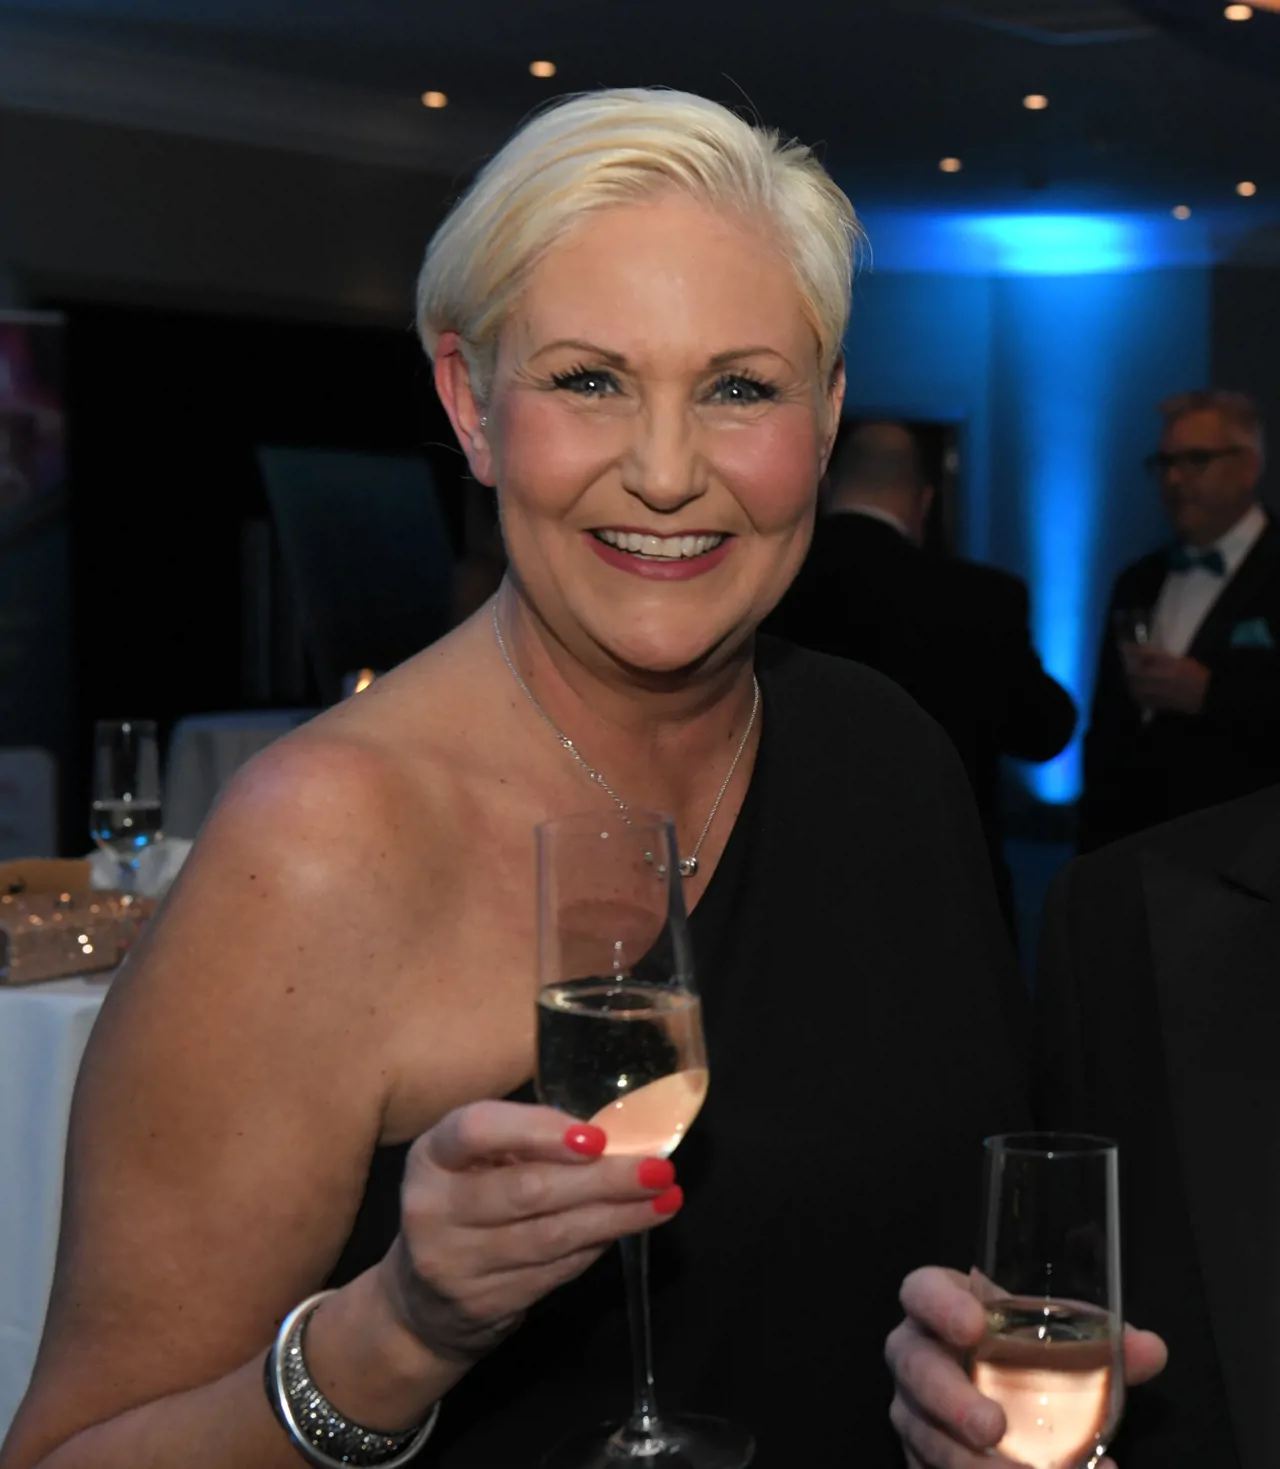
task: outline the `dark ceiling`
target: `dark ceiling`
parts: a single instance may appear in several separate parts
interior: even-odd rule
[[[495,147],[528,110],[556,93],[606,85],[659,84],[690,88],[751,109],[769,123],[823,146],[825,159],[859,204],[1018,209],[1171,209],[1175,204],[1263,220],[1280,200],[1280,14],[1257,13],[1246,25],[1225,21],[1220,0],[955,0],[606,0],[478,0],[449,4],[397,0],[0,0],[0,14],[36,16],[79,34],[352,86],[410,100],[429,87],[447,92],[451,105],[436,113],[421,108],[421,128],[467,136],[450,161],[463,174],[478,161],[474,146]],[[541,57],[555,61],[559,74],[549,83],[528,76],[528,63]],[[1027,112],[1020,99],[1032,91],[1050,97],[1046,111]],[[944,154],[963,159],[963,171],[944,176],[936,166]],[[1258,184],[1256,199],[1238,200],[1234,185],[1245,178]]]

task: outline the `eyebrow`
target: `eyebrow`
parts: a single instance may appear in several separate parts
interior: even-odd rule
[[[590,355],[619,368],[626,368],[627,360],[624,355],[609,350],[589,341],[581,339],[558,339],[543,346],[532,354],[529,360],[533,361],[555,350],[570,348]]]
[[[628,363],[626,356],[584,339],[558,339],[541,347],[531,355],[530,362],[558,349],[572,349],[589,355],[611,366],[626,370]],[[719,352],[709,359],[707,366],[710,371],[746,358],[765,355],[773,357],[790,367],[789,359],[772,347],[761,345],[755,345]]]

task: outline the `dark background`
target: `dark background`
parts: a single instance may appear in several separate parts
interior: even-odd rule
[[[260,444],[418,453],[429,461],[456,551],[464,546],[463,462],[431,382],[429,364],[410,332],[87,304],[61,298],[68,322],[66,391],[69,416],[72,631],[78,751],[64,775],[64,840],[72,851],[86,846],[88,742],[93,719],[145,714],[159,719],[165,739],[177,717],[197,711],[320,703],[313,678],[264,700],[246,685],[242,638],[244,525],[267,518],[267,502],[254,454]]]

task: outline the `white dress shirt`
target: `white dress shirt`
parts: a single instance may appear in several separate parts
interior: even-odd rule
[[[1163,584],[1153,612],[1152,642],[1157,648],[1180,657],[1185,656],[1198,630],[1227,584],[1234,575],[1266,528],[1267,518],[1261,507],[1254,504],[1224,537],[1203,550],[1216,549],[1222,555],[1226,570],[1225,576],[1218,576],[1200,566],[1181,571],[1170,571]]]

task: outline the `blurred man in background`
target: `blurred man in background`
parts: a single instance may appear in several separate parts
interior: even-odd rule
[[[1257,501],[1264,460],[1263,430],[1254,402],[1240,393],[1206,391],[1183,394],[1160,405],[1164,426],[1157,452],[1149,458],[1176,541],[1125,568],[1113,586],[1085,750],[1085,791],[1081,809],[1080,846],[1085,851],[1179,815],[1232,799],[1280,781],[1280,532]]]
[[[1030,638],[1028,589],[1012,575],[973,563],[926,555],[921,546],[934,492],[923,471],[918,447],[908,427],[895,421],[858,424],[838,445],[829,471],[828,489],[808,558],[770,628],[802,645],[866,663],[900,684],[942,725],[958,749],[974,788],[1005,913],[1012,925],[1012,889],[1002,850],[999,793],[999,757],[1003,754],[1035,761],[1051,759],[1066,746],[1074,730],[1076,711],[1069,694],[1044,671]]]

